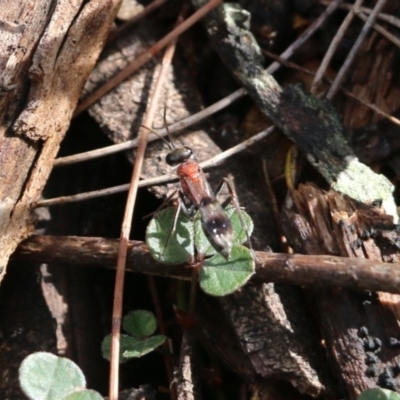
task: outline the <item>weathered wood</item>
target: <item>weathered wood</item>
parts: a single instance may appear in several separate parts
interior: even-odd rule
[[[399,295],[375,294],[369,292],[344,290],[344,286],[340,288],[323,288],[315,285],[310,292],[311,301],[318,313],[329,358],[344,391],[345,397],[354,399],[364,390],[377,386],[392,389],[398,387],[399,382],[395,366],[399,361],[399,349],[390,345],[391,338],[397,339],[400,334],[398,318]],[[301,185],[297,191],[292,193],[291,205],[285,209],[283,228],[290,244],[296,252],[311,254],[339,254],[348,257],[348,268],[346,272],[351,274],[364,261],[380,264],[382,259],[393,261],[393,267],[398,269],[399,251],[397,244],[398,234],[393,230],[392,217],[385,215],[379,206],[369,206],[355,202],[332,191],[326,193],[312,185]]]
[[[31,214],[32,205],[39,199],[45,183],[49,175],[61,141],[66,131],[83,86],[100,52],[119,5],[119,0],[70,1],[62,0],[57,2],[37,0],[29,1],[7,1],[2,3],[0,19],[0,72],[0,232],[0,281],[2,280],[9,257],[21,240],[29,235],[33,229],[33,220]]]

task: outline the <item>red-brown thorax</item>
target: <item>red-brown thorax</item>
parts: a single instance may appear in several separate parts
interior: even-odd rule
[[[201,201],[204,196],[208,197],[213,196],[208,186],[204,173],[198,164],[194,161],[189,160],[181,163],[178,167],[176,172],[180,179],[180,183],[182,190],[196,206],[199,206]]]

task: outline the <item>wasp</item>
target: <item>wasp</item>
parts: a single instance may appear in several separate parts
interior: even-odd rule
[[[180,194],[181,200],[178,206],[173,227],[174,230],[180,209],[183,208],[187,214],[192,215],[197,211],[200,213],[202,228],[205,234],[213,248],[227,259],[229,258],[233,243],[234,233],[231,221],[224,209],[217,199],[209,184],[203,171],[199,164],[194,160],[192,148],[186,146],[182,146],[171,150],[166,157],[167,164],[171,166],[177,166],[176,172],[180,183]],[[235,196],[233,190],[225,178],[218,188],[217,193],[221,190],[224,183],[228,185],[231,197]]]

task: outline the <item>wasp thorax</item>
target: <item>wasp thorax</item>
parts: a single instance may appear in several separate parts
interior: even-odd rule
[[[193,152],[189,147],[185,146],[182,147],[174,149],[169,153],[167,154],[166,159],[167,164],[171,166],[175,166],[187,160],[192,156]]]

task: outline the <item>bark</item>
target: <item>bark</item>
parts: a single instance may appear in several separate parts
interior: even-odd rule
[[[2,280],[9,257],[20,241],[28,236],[33,230],[32,206],[40,198],[42,190],[51,171],[53,161],[58,151],[60,143],[66,131],[83,86],[100,52],[119,5],[119,0],[96,0],[88,2],[50,1],[9,1],[2,5],[0,44],[1,95],[0,100],[0,246],[0,281]]]
[[[331,364],[346,398],[354,399],[364,390],[378,386],[394,390],[399,387],[399,380],[397,366],[400,359],[398,355],[397,340],[399,336],[399,296],[380,292],[374,293],[357,290],[348,291],[343,288],[329,288],[313,287],[309,292],[310,302],[315,308],[318,314],[328,354]],[[360,262],[367,258],[378,264],[383,260],[397,263],[399,255],[397,229],[392,223],[392,218],[383,213],[379,205],[363,205],[332,191],[326,193],[311,185],[301,185],[297,191],[293,193],[284,212],[284,230],[289,242],[296,252],[311,254],[338,254],[348,257],[349,264]]]

